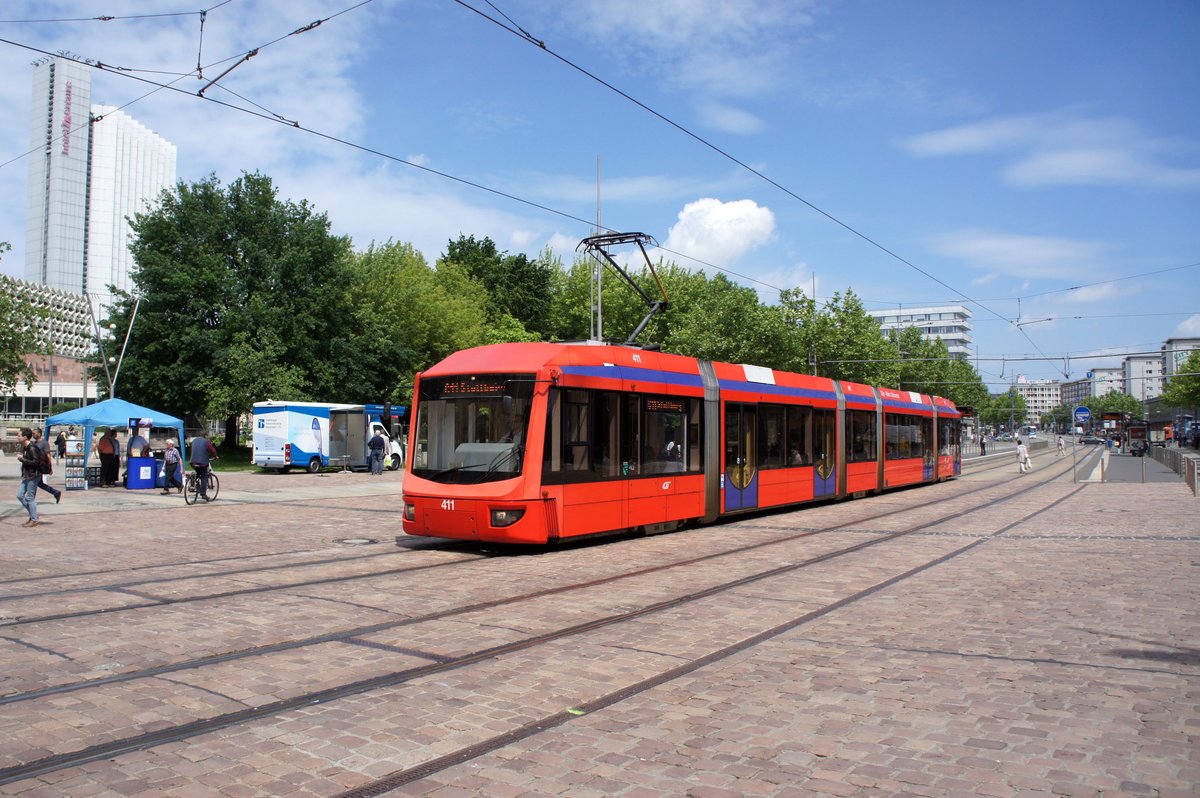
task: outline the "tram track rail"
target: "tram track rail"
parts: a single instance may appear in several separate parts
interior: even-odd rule
[[[1028,487],[906,528],[813,556],[632,609],[432,663],[357,680],[257,706],[182,723],[89,746],[81,750],[48,756],[0,771],[0,785],[131,752],[186,739],[231,726],[354,695],[396,686],[411,680],[461,668],[571,636],[581,634],[708,598],[743,586],[784,575],[893,541],[968,514],[987,510],[1028,493]],[[1073,497],[1085,487],[1080,485],[1055,501],[959,548],[905,573],[890,578],[869,589],[834,602],[783,625],[752,636],[739,643],[684,666],[666,672],[672,679],[808,622],[970,550]],[[451,609],[422,617],[396,621],[391,627],[472,612],[618,581],[639,575],[746,552],[861,524],[865,519],[857,518],[838,525],[753,544],[691,559],[511,597]],[[87,682],[8,697],[7,703],[95,686],[102,680]],[[366,634],[362,628],[320,636],[324,638],[351,637]],[[422,776],[407,771],[387,777],[392,790],[396,778],[414,779]],[[664,682],[662,675],[637,687],[633,694]],[[918,508],[897,508],[875,515],[882,517],[929,506]],[[610,704],[616,701],[632,687],[610,695]],[[529,726],[531,734],[544,727],[542,721]],[[440,767],[453,765],[453,760],[442,758]],[[1044,472],[1043,486],[1055,477]],[[173,670],[199,666],[180,663]],[[140,677],[128,673],[123,680]]]
[[[275,566],[255,567],[122,582],[104,585],[74,587],[36,593],[0,595],[0,608],[6,602],[59,595],[79,595],[89,593],[119,592],[145,599],[139,603],[26,617],[17,616],[0,620],[0,630],[33,624],[100,616],[110,616],[118,613],[204,601],[216,600],[344,582],[387,576],[433,567],[447,567],[476,561],[479,557],[465,558],[461,560],[430,565],[414,565],[363,574],[354,574],[271,585],[257,585],[253,587],[171,598],[148,598],[130,589],[152,584],[165,584],[251,573],[262,573],[353,560],[349,557],[315,561],[306,561]],[[962,492],[946,499],[939,499],[932,503],[949,501],[994,487],[989,485]],[[437,550],[473,548],[471,543],[442,542]],[[362,555],[363,558],[397,556],[403,553],[391,551]],[[860,522],[872,521],[899,511],[886,511],[882,514],[863,518]]]
[[[845,608],[969,552],[1070,498],[1080,491],[1081,486],[1047,506],[1016,520],[996,531],[978,538],[954,550],[828,604],[668,670],[557,713],[537,719],[504,733],[440,756],[416,766],[395,771],[380,778],[338,794],[334,798],[373,798],[510,745],[572,722],[580,717],[592,714],[632,697],[690,674]],[[759,581],[755,578],[735,581]]]
[[[88,585],[37,592],[0,595],[0,606],[5,602],[35,598],[44,598],[92,592],[117,591],[128,591],[150,585],[218,578],[268,572],[285,571],[308,567],[358,562],[383,558],[393,558],[404,555],[401,551],[385,551],[362,554],[323,558],[271,565],[261,565],[211,572],[164,576],[97,585]]]
[[[175,568],[184,568],[225,562],[313,554],[315,549],[307,548],[261,553],[177,561],[82,571],[74,571],[0,579],[0,587],[56,580],[65,580],[124,573]],[[417,538],[402,536],[392,538],[397,548],[402,550],[453,549],[464,548],[472,545],[454,541]],[[328,507],[292,502],[279,502],[292,507],[328,510]],[[386,510],[355,508],[357,512],[384,512],[395,516],[396,510]],[[197,574],[192,577],[220,576],[235,572],[214,572],[207,574]],[[0,601],[10,597],[0,596]],[[213,506],[214,511],[221,509]]]
[[[853,530],[854,526],[911,511],[915,508],[895,508],[827,527],[811,528],[732,549],[641,569],[614,576],[461,606],[434,613],[354,627],[290,641],[217,654],[150,668],[1,696],[0,706],[106,685],[152,677],[333,642],[338,642],[416,624],[439,620],[588,588],[622,579],[628,579],[796,541],[808,537],[840,531],[871,535],[875,537],[920,534],[924,529],[989,507],[1019,495],[1011,494],[984,505],[949,514],[921,526],[889,533],[867,530]],[[950,501],[990,489],[995,486],[983,486],[939,501]],[[788,532],[784,527],[768,527],[773,531]]]

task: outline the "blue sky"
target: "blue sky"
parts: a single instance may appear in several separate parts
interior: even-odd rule
[[[67,50],[115,66],[186,74],[201,60],[210,79],[228,65],[216,63],[260,46],[258,54],[223,78],[208,96],[297,121],[302,130],[197,99],[195,76],[138,100],[154,87],[108,71],[94,75],[93,102],[117,105],[179,146],[179,179],[192,182],[214,172],[224,183],[255,169],[273,177],[285,198],[308,200],[360,248],[390,239],[412,242],[432,262],[459,233],[491,237],[503,249],[535,255],[550,246],[568,260],[596,214],[597,157],[605,226],[652,234],[686,268],[724,269],[772,302],[779,288],[816,286],[819,298],[852,288],[871,309],[972,300],[980,369],[996,390],[1019,374],[1032,378],[1081,378],[1089,367],[1119,363],[1112,353],[1157,351],[1166,337],[1200,336],[1200,36],[1200,4],[1193,2],[918,2],[538,0],[375,0],[353,9],[358,0],[215,0],[193,10],[180,1],[9,2],[0,6],[0,38],[49,51]],[[27,151],[31,62],[39,53],[0,42],[0,164]],[[0,166],[0,237],[13,245],[0,270],[22,277],[26,164],[23,158]],[[82,22],[20,23],[16,20],[195,12],[207,7],[201,50],[199,14]],[[549,53],[467,9],[467,4],[503,22],[497,10],[548,47]],[[676,128],[564,62],[586,70],[677,124]],[[417,165],[521,199],[506,198],[421,169]],[[327,16],[333,18],[302,34],[284,35]],[[175,76],[137,71],[142,78],[165,82]],[[771,178],[773,185],[715,149]]]

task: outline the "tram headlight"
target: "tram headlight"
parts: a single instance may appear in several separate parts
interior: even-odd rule
[[[415,504],[405,501],[403,515],[405,521],[415,521]]]
[[[509,508],[497,509],[493,508],[490,513],[492,527],[506,527],[511,525],[518,521],[524,514],[524,508]]]

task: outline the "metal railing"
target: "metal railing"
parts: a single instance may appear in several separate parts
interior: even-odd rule
[[[1195,496],[1200,495],[1200,453],[1195,450],[1170,447],[1150,446],[1149,455],[1155,460],[1181,475]]]

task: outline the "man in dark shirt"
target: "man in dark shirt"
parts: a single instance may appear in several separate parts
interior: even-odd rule
[[[190,464],[197,475],[200,496],[205,502],[209,501],[207,494],[208,478],[211,459],[219,459],[215,448],[208,439],[206,431],[202,430],[192,441],[190,452]]]
[[[19,502],[29,512],[29,519],[22,525],[26,527],[39,526],[36,499],[37,483],[41,480],[40,458],[40,451],[33,443],[33,431],[29,428],[22,428],[20,432],[21,452],[19,456],[19,461],[21,465],[21,482],[17,497]]]

